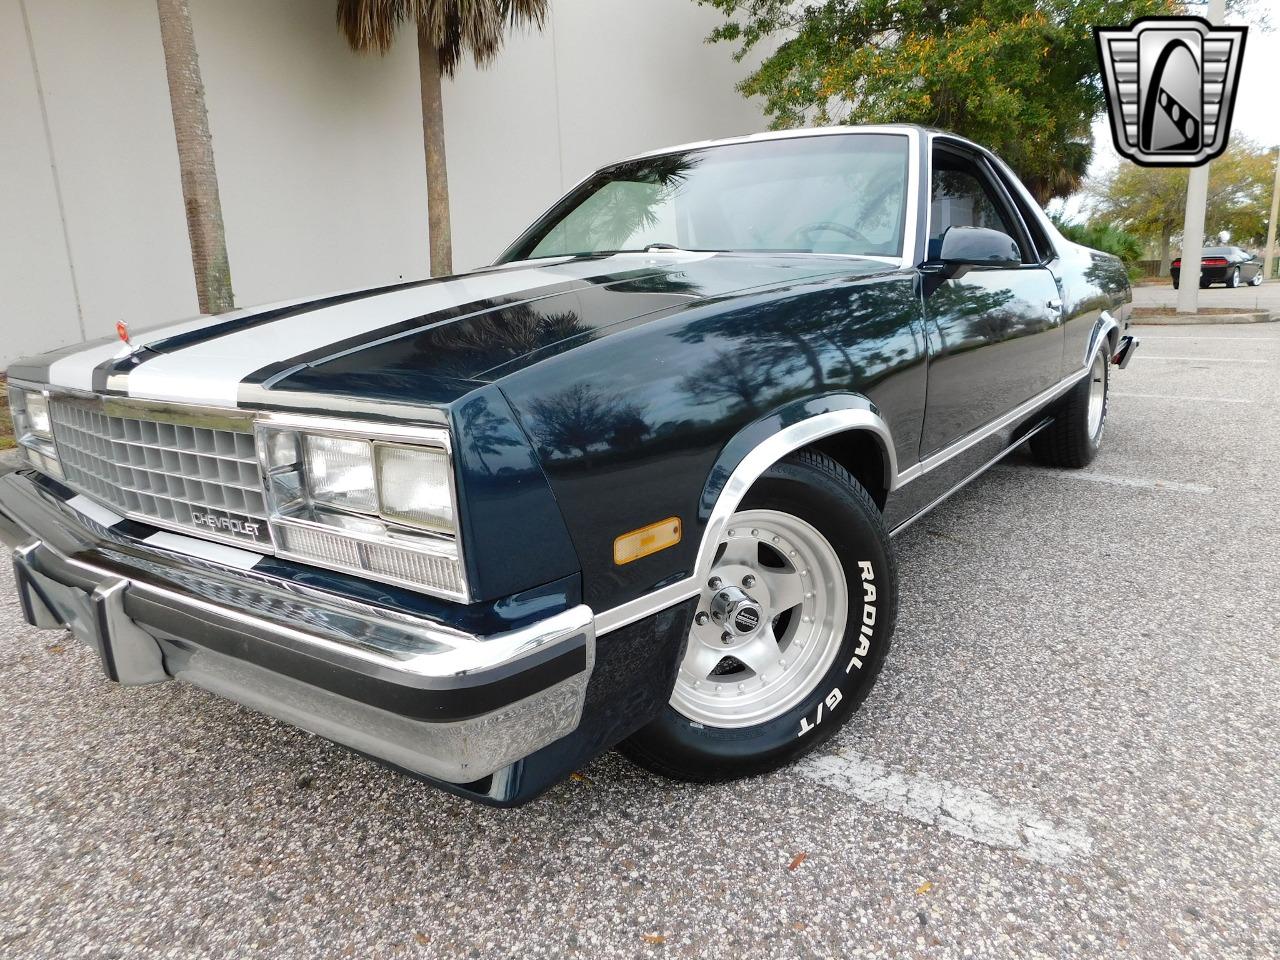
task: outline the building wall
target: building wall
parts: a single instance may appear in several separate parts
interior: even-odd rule
[[[445,91],[445,113],[456,268],[469,268],[492,261],[532,220],[583,177],[604,163],[662,146],[758,131],[766,126],[758,105],[741,97],[734,88],[749,68],[733,61],[729,45],[707,45],[703,40],[722,19],[716,11],[687,0],[554,0],[543,32],[512,37],[498,61],[482,71],[467,64]]]
[[[0,0],[0,306],[0,362],[109,332],[123,318],[139,329],[197,310],[155,0]],[[426,203],[415,44],[407,32],[385,57],[354,55],[336,31],[332,3],[312,0],[191,0],[192,19],[206,90],[236,302],[244,305],[420,276],[427,272]],[[535,216],[596,165],[656,146],[758,130],[764,125],[758,110],[733,89],[747,67],[733,63],[728,47],[703,44],[718,14],[689,0],[554,0],[545,30],[513,36],[497,62],[482,72],[465,63],[443,91],[456,269],[488,264]]]
[[[252,304],[418,276],[426,271],[426,200],[416,51],[412,43],[397,43],[386,57],[354,55],[336,29],[333,0],[191,0],[192,20],[199,53],[215,153],[233,288],[237,303]]]
[[[23,16],[23,0],[0,0],[0,123],[3,165],[0,169],[0,360],[110,333],[120,318],[141,325],[194,314],[197,308],[156,9],[153,0],[117,0],[105,5],[77,0],[25,0],[29,34]],[[47,138],[41,118],[42,107],[48,122]]]

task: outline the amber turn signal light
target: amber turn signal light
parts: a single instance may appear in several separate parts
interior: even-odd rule
[[[623,565],[680,543],[682,532],[680,518],[671,517],[624,534],[614,540],[614,561],[616,565]]]

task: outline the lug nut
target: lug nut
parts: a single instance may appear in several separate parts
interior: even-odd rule
[[[720,577],[711,577],[708,583],[708,587],[712,590],[719,590],[723,583]]]
[[[708,613],[704,611],[696,613],[695,622],[698,626],[703,626],[707,624],[710,618]]]
[[[747,574],[743,578],[742,583],[743,587],[749,589],[755,586],[757,579],[754,575]]]
[[[733,635],[728,631],[723,631],[721,638],[721,642],[726,645],[732,644],[733,640]]]

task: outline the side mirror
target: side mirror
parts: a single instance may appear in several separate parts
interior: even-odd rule
[[[1010,236],[1000,231],[986,228],[965,226],[952,226],[945,230],[941,237],[936,253],[931,249],[928,263],[949,269],[986,266],[999,267],[1016,267],[1022,264],[1021,253],[1017,244]]]

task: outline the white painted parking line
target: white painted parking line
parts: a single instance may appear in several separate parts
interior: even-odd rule
[[[1133,357],[1134,360],[1145,360],[1200,362],[1235,363],[1263,364],[1272,363],[1269,359],[1249,358],[1197,357],[1175,356],[1155,356],[1147,354],[1138,354]]]
[[[924,775],[900,773],[850,750],[807,758],[795,767],[802,776],[860,801],[990,847],[1010,850],[1020,857],[1059,867],[1092,853],[1092,839],[1082,827],[1054,823],[1032,807],[1014,803],[1006,803],[984,791],[935,780]]]
[[[1158,341],[1200,341],[1204,340],[1217,341],[1244,341],[1273,342],[1280,341],[1280,337],[1261,336],[1257,337],[1239,336],[1218,336],[1210,334],[1202,335],[1185,335],[1181,336],[1171,335],[1154,335],[1143,332],[1142,337],[1143,343],[1149,340]]]
[[[1199,494],[1213,494],[1216,489],[1210,486],[1194,483],[1100,473],[1089,471],[1035,467],[1027,467],[1016,465],[997,465],[993,470],[1001,472],[1032,472],[1042,476],[1046,474],[1054,475],[1066,479],[1074,479],[1114,485],[1165,490]]]
[[[1249,404],[1254,401],[1244,398],[1197,396],[1160,394],[1133,393],[1110,391],[1109,396],[1114,397],[1171,400],[1202,402],[1217,402],[1226,403]]]

